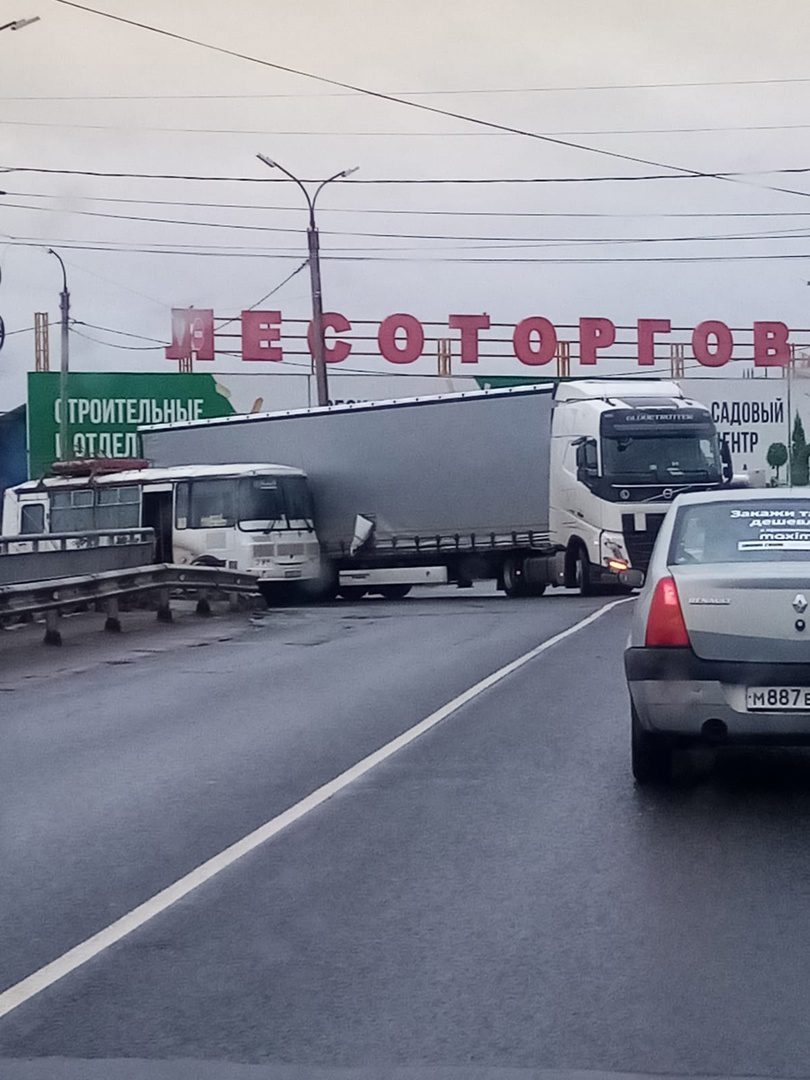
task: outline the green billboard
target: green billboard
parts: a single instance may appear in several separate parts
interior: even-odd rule
[[[69,374],[67,396],[68,442],[71,458],[118,457],[137,457],[139,453],[136,431],[139,425],[226,416],[235,413],[228,390],[209,374],[183,373],[77,373]],[[29,476],[34,478],[43,474],[62,456],[59,437],[60,415],[59,372],[28,373],[28,450]]]

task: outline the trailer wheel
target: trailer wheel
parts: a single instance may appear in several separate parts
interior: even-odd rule
[[[404,598],[410,593],[412,586],[405,584],[396,584],[381,587],[378,591],[380,595],[385,599],[390,600],[398,600]]]
[[[529,595],[523,571],[522,560],[514,556],[509,556],[503,563],[503,589],[507,596],[511,598],[523,597]]]
[[[366,588],[359,586],[341,586],[338,591],[339,596],[344,599],[350,601],[356,601],[361,600],[365,596],[367,592]]]
[[[594,594],[594,585],[591,578],[591,564],[586,550],[584,546],[580,546],[577,551],[575,567],[575,584],[581,596],[589,596]]]

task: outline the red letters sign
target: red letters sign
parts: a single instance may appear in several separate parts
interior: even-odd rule
[[[172,360],[184,360],[192,358],[203,361],[210,361],[214,359],[214,315],[211,309],[187,308],[189,309],[172,309],[172,343],[166,350],[166,358]]]
[[[622,350],[617,359],[634,355],[640,367],[654,367],[656,360],[656,346],[666,345],[673,328],[669,319],[645,318],[637,320],[635,328],[619,327],[606,317],[580,318],[577,331],[568,334],[569,344],[578,347],[578,353],[572,348],[572,357],[585,367],[594,367],[599,359],[610,359],[612,346]],[[168,360],[214,360],[214,319],[212,310],[190,308],[172,310],[172,344],[165,350]],[[377,342],[381,358],[393,365],[407,365],[428,357],[424,324],[411,313],[396,313],[381,319],[377,329]],[[512,355],[522,365],[534,367],[550,364],[566,340],[547,317],[533,314],[519,321],[511,330]],[[241,313],[242,359],[249,362],[283,362],[282,312],[246,310]],[[730,363],[738,346],[750,357],[750,345],[741,347],[729,325],[718,320],[703,320],[691,331],[690,354],[700,365],[714,369]],[[478,365],[490,331],[493,345],[504,342],[503,323],[493,328],[489,315],[481,313],[449,314],[446,325],[453,336],[462,365]],[[758,367],[783,366],[790,361],[789,328],[779,321],[754,321],[750,329],[738,332],[752,335],[754,365]],[[352,330],[352,323],[340,312],[325,312],[323,318],[326,363],[337,364],[349,359],[354,342],[345,336]],[[310,323],[307,334],[310,355],[314,354],[314,329]],[[500,359],[508,358],[498,347],[494,354]],[[617,344],[617,331],[623,334]]]

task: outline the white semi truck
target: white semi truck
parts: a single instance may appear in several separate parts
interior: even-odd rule
[[[613,379],[512,388],[150,426],[140,430],[144,457],[161,467],[263,460],[280,461],[303,471],[309,478],[321,551],[320,575],[293,587],[353,597],[369,592],[402,597],[413,584],[468,584],[477,579],[494,579],[509,596],[540,595],[548,585],[577,586],[583,594],[618,581],[618,575],[629,568],[645,569],[668,503],[681,491],[714,488],[731,481],[731,466],[707,409],[685,398],[675,383],[652,380]],[[277,584],[267,590],[278,597]]]

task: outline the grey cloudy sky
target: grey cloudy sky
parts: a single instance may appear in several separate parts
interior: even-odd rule
[[[413,99],[537,132],[588,132],[561,136],[604,149],[701,171],[755,171],[810,167],[810,64],[806,59],[810,9],[804,0],[683,0],[676,4],[639,0],[499,0],[336,0],[228,0],[91,0],[91,6],[279,63],[371,88],[394,92],[463,91]],[[809,260],[691,263],[468,263],[437,258],[626,258],[810,252],[810,200],[756,187],[764,183],[810,191],[810,177],[762,173],[739,185],[706,178],[632,183],[457,186],[335,185],[324,194],[319,217],[324,255],[354,248],[365,260],[324,262],[325,305],[359,319],[407,310],[428,321],[451,313],[485,311],[505,323],[536,313],[567,324],[584,315],[605,315],[620,323],[665,316],[684,326],[714,317],[742,327],[761,317],[807,326]],[[47,0],[0,0],[0,22],[39,14],[41,21],[21,32],[0,34],[0,167],[271,177],[255,153],[276,157],[300,175],[316,177],[359,164],[357,178],[633,176],[659,170],[483,128],[359,95],[338,94],[323,84],[167,39]],[[290,185],[94,178],[13,172],[2,175],[0,207],[0,311],[10,332],[31,326],[37,309],[58,317],[59,267],[42,249],[50,244],[62,250],[70,274],[74,317],[89,323],[166,339],[171,306],[210,306],[223,317],[250,305],[294,268],[303,256],[305,216]],[[123,352],[74,336],[71,349],[76,370],[172,369],[159,352]],[[34,351],[31,333],[11,334],[0,356],[0,410],[21,402]],[[252,248],[261,258],[67,250],[72,245]],[[574,246],[573,240],[751,234],[795,229],[789,237]],[[773,84],[613,89],[536,89],[627,84],[807,78]],[[309,286],[303,272],[274,298],[288,318],[308,314]],[[300,231],[269,232],[93,217],[78,210]],[[375,213],[374,211],[485,211],[502,217]],[[452,239],[360,237],[368,232],[438,234]],[[677,217],[656,215],[733,212],[779,217]],[[520,217],[520,213],[621,215],[601,217]],[[128,339],[85,329],[95,337],[123,345]],[[615,129],[666,129],[619,135]],[[188,206],[193,202],[244,207]]]

